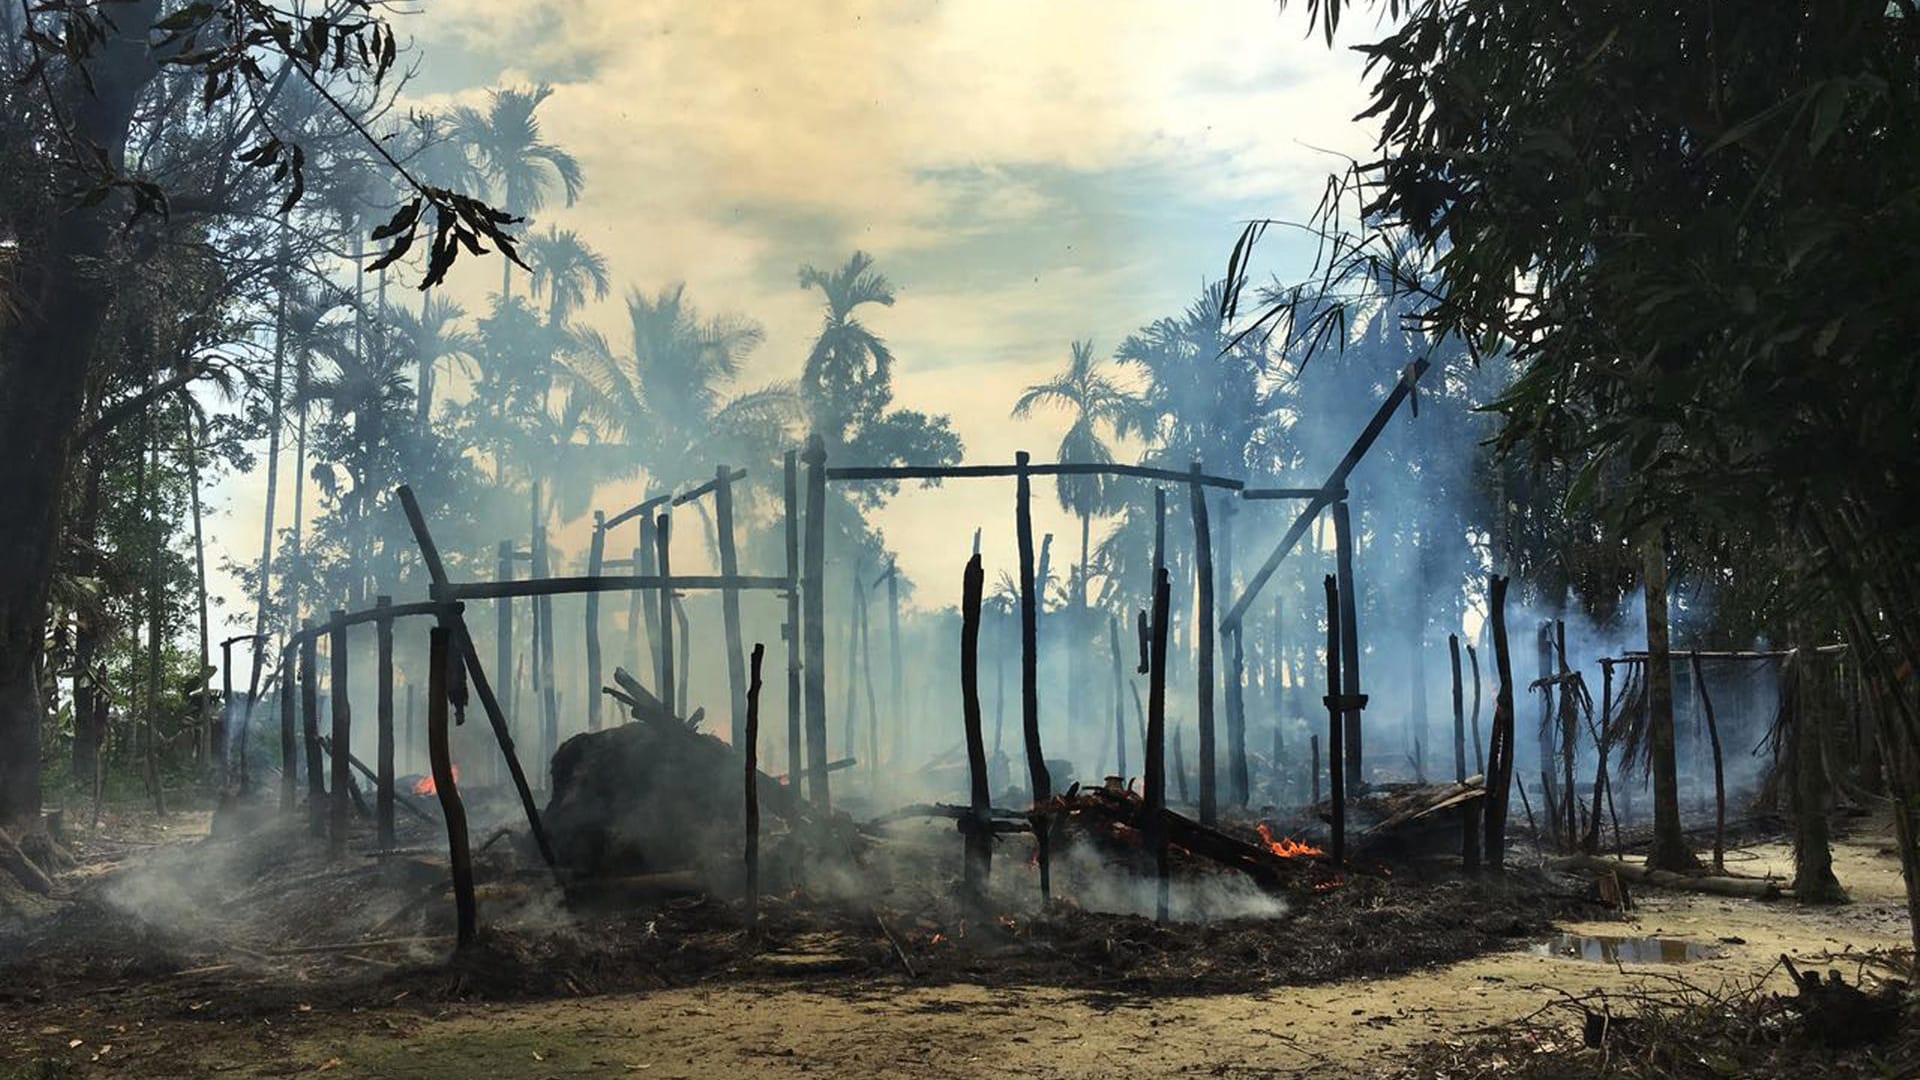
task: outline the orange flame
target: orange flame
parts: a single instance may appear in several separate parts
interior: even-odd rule
[[[1267,847],[1273,854],[1281,858],[1312,857],[1322,856],[1326,853],[1318,847],[1289,838],[1275,839],[1269,827],[1264,822],[1256,825],[1256,830]]]
[[[437,788],[433,778],[429,775],[415,782],[412,788],[412,793],[419,797],[431,797],[437,795]],[[459,775],[457,766],[451,767],[452,779],[457,783]]]

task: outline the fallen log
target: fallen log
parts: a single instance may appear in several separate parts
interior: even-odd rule
[[[1593,855],[1577,854],[1556,858],[1550,865],[1556,869],[1577,869],[1599,874],[1612,873],[1629,882],[1685,891],[1741,898],[1769,900],[1781,896],[1781,883],[1772,880],[1706,875],[1690,875],[1648,868],[1640,865]]]

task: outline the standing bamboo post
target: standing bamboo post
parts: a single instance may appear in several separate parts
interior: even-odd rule
[[[513,643],[514,600],[504,597],[496,601],[495,649],[497,669],[504,677],[514,670]],[[497,547],[496,579],[503,582],[513,580],[516,576],[512,543],[508,540],[500,540]]]
[[[675,634],[673,605],[674,595],[670,557],[671,523],[668,513],[661,513],[656,518],[653,532],[655,543],[655,559],[660,585],[657,597],[660,627],[658,665],[659,696],[671,715],[679,716],[674,653]]]
[[[1251,797],[1246,733],[1245,700],[1246,667],[1242,635],[1242,624],[1236,620],[1223,635],[1227,649],[1228,671],[1224,694],[1228,748],[1229,797],[1233,805],[1245,808]],[[1237,512],[1238,498],[1227,498],[1222,504],[1219,578],[1230,594],[1234,591],[1234,523]]]
[[[764,644],[755,643],[750,660],[750,681],[746,691],[745,714],[743,725],[745,760],[743,791],[744,795],[745,841],[744,845],[746,921],[749,936],[758,936],[759,859],[758,751],[759,741],[759,708]]]
[[[1508,577],[1495,574],[1491,580],[1489,608],[1497,683],[1487,761],[1485,810],[1483,823],[1485,834],[1484,853],[1487,865],[1498,871],[1504,867],[1506,822],[1511,788],[1513,781],[1515,723],[1511,665],[1504,611]]]
[[[335,609],[331,614],[332,625],[329,632],[331,731],[330,739],[331,791],[329,822],[329,854],[336,858],[344,855],[351,813],[350,790],[353,784],[349,760],[351,721],[349,691],[349,666],[347,631],[343,621],[347,612]]]
[[[1464,783],[1466,774],[1464,697],[1459,636],[1451,632],[1448,636],[1451,676],[1452,703],[1454,723],[1454,752],[1456,783]]]
[[[969,771],[970,814],[966,827],[963,881],[968,901],[983,901],[991,870],[991,832],[990,797],[979,694],[979,642],[984,581],[984,571],[979,553],[974,553],[964,571],[963,584],[960,668],[964,733]]]
[[[281,765],[281,809],[284,814],[291,814],[297,801],[298,751],[296,737],[296,648],[290,643],[282,651],[278,693],[279,703]]]
[[[1051,896],[1050,861],[1050,822],[1040,807],[1051,795],[1050,779],[1040,738],[1038,698],[1038,598],[1036,589],[1031,498],[1030,455],[1024,450],[1016,453],[1016,523],[1018,544],[1022,655],[1021,659],[1023,731],[1034,812],[1033,823],[1036,840],[1042,898]]]
[[[1712,866],[1715,874],[1724,874],[1724,843],[1726,812],[1726,796],[1722,748],[1714,707],[1706,686],[1699,654],[1696,649],[1690,656],[1693,679],[1700,698],[1710,742],[1714,771],[1716,818],[1712,854]]]
[[[822,811],[830,806],[825,685],[824,547],[825,541],[826,485],[825,468],[827,457],[823,439],[816,433],[810,436],[803,456],[807,469],[807,493],[803,598],[804,608],[804,695],[809,799]]]
[[[450,866],[456,905],[458,948],[464,949],[472,945],[477,937],[477,908],[466,818],[453,771],[448,736],[448,674],[450,666],[450,629],[444,626],[436,626],[431,629],[428,702],[428,733],[430,768],[436,793],[447,826]]]
[[[584,638],[587,679],[586,696],[588,730],[595,731],[601,729],[602,673],[602,644],[600,634],[600,593],[588,592],[584,599]],[[594,510],[586,573],[592,577],[598,577],[603,569],[606,536],[604,511]]]
[[[1155,856],[1156,876],[1156,919],[1163,924],[1168,920],[1170,895],[1170,862],[1166,818],[1165,740],[1166,728],[1166,669],[1170,605],[1170,576],[1163,566],[1156,569],[1150,626],[1148,715],[1145,747],[1144,809],[1148,833],[1146,838]]]
[[[382,851],[394,847],[395,755],[393,656],[393,621],[390,615],[376,619],[376,714],[377,736],[376,763],[376,823],[377,845]],[[376,596],[376,608],[389,608],[393,605],[390,595]]]
[[[1344,746],[1346,709],[1342,664],[1342,615],[1345,599],[1334,575],[1327,575],[1324,580],[1327,614],[1327,691],[1325,702],[1328,713],[1328,758],[1331,831],[1331,854],[1335,864],[1345,864],[1345,777],[1347,758]]]
[[[550,762],[559,744],[559,714],[557,678],[555,655],[553,602],[551,594],[543,594],[533,599],[538,611],[537,628],[543,727],[542,732],[543,761]],[[551,576],[549,543],[543,514],[536,527],[535,536],[533,576],[543,579]],[[598,697],[598,687],[593,694]]]
[[[1210,520],[1205,489],[1200,482],[1201,464],[1196,461],[1190,465],[1190,511],[1194,532],[1197,612],[1194,637],[1197,649],[1196,674],[1199,774],[1199,817],[1202,824],[1210,826],[1217,824],[1217,753],[1214,709],[1216,692],[1214,664],[1217,629],[1214,616],[1214,570]]]
[[[1127,769],[1124,712],[1124,681],[1122,651],[1118,618],[1109,615],[1109,630],[1113,664],[1112,677],[1112,687],[1116,772],[1124,783],[1128,775]]]
[[[1557,619],[1554,624],[1555,644],[1558,659],[1557,674],[1561,680],[1559,684],[1559,707],[1563,761],[1564,811],[1563,831],[1567,848],[1571,851],[1577,842],[1577,811],[1578,801],[1575,790],[1576,752],[1578,737],[1576,696],[1565,680],[1569,673],[1565,644],[1565,622]]]
[[[745,734],[747,675],[741,624],[740,595],[737,586],[727,585],[720,591],[729,685],[731,734],[736,746]],[[728,465],[717,466],[714,484],[714,516],[720,573],[729,580],[739,573],[735,534],[732,483],[733,472]]]
[[[627,653],[630,669],[636,673],[643,673],[646,669],[642,647],[642,609],[645,605],[643,590],[630,590],[628,596],[627,627]],[[647,573],[645,559],[641,548],[636,547],[631,551],[629,564],[635,574]]]
[[[787,661],[787,781],[792,791],[800,791],[802,772],[802,683],[800,652],[801,622],[801,594],[799,576],[799,511],[797,453],[789,449],[783,456],[784,532],[784,564],[787,584],[785,594],[785,623],[782,629]]]
[[[656,694],[671,712],[674,700],[657,684],[663,668],[661,638],[662,606],[656,596],[653,603],[641,603],[646,629],[648,646],[653,652],[653,668],[656,681]],[[655,534],[655,517],[649,508],[641,513],[638,527],[640,547],[636,550],[636,558],[640,560],[638,572],[644,576],[656,576],[659,572],[657,561],[658,544]]]
[[[313,836],[321,836],[325,828],[325,772],[319,740],[318,720],[317,641],[311,620],[303,620],[300,659],[300,680],[301,708],[307,776],[309,829]]]
[[[1482,690],[1479,664],[1475,647],[1469,643],[1465,648],[1471,670],[1473,690],[1473,703],[1469,723],[1473,736],[1476,770],[1484,776],[1486,769],[1486,759],[1478,721],[1482,703]]]
[[[1366,786],[1364,766],[1361,695],[1360,660],[1357,627],[1357,595],[1353,572],[1354,549],[1348,502],[1343,498],[1332,503],[1332,518],[1335,532],[1337,582],[1340,606],[1339,617],[1342,685],[1336,692],[1346,698],[1347,708],[1344,718],[1344,769],[1347,777],[1363,791]]]

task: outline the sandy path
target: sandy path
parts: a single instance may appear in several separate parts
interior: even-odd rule
[[[246,1051],[217,1039],[203,1060],[223,1075],[247,1075],[263,1049],[274,1059],[259,1075],[324,1069],[336,1077],[436,1078],[461,1076],[714,1078],[740,1076],[868,1076],[905,1067],[915,1079],[1009,1077],[1365,1075],[1411,1045],[1523,1016],[1550,999],[1552,987],[1574,992],[1643,984],[1652,972],[1677,972],[1702,985],[1758,975],[1784,950],[1799,956],[1904,944],[1906,927],[1897,862],[1879,851],[1878,829],[1862,828],[1860,837],[1836,844],[1836,871],[1856,903],[1825,909],[1650,892],[1629,921],[1569,926],[1569,932],[1672,937],[1714,946],[1714,957],[1680,968],[1607,965],[1516,950],[1401,977],[1239,994],[1144,998],[1033,988],[870,986],[816,992],[750,984],[515,1006],[454,1008],[432,1017],[398,1011],[363,1014],[344,1026],[316,1016],[291,1016]],[[1771,845],[1737,853],[1741,873],[1787,872],[1790,852]]]

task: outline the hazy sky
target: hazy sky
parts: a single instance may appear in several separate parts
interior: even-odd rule
[[[1250,216],[1306,217],[1341,154],[1365,151],[1357,58],[1308,35],[1303,5],[1280,10],[1273,0],[838,2],[429,0],[400,26],[416,38],[419,75],[411,90],[418,105],[483,104],[487,87],[551,82],[556,92],[541,111],[546,136],[581,159],[588,184],[578,205],[545,213],[539,223],[574,229],[609,258],[616,294],[584,317],[616,334],[628,285],[650,291],[681,279],[704,311],[732,310],[760,320],[768,332],[742,383],[795,377],[818,325],[817,295],[797,287],[799,265],[833,265],[865,248],[901,289],[897,305],[863,313],[896,351],[896,405],[951,414],[972,461],[1008,460],[1021,447],[1050,460],[1066,421],[1058,415],[1013,422],[1006,415],[1019,390],[1065,364],[1072,339],[1090,336],[1104,356],[1133,328],[1183,307],[1223,267],[1240,223]],[[909,575],[934,586],[929,602],[946,603],[973,522],[987,525],[988,560],[1012,565],[1011,489],[977,482],[905,495],[878,519]],[[216,548],[257,559],[261,477],[224,482],[211,501],[228,512],[209,524]],[[497,263],[461,268],[451,289],[474,310],[498,284]],[[1074,532],[1049,498],[1037,528]],[[249,607],[227,581],[229,620]],[[609,490],[606,506],[633,501]]]

